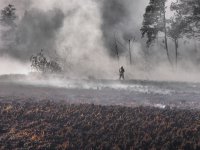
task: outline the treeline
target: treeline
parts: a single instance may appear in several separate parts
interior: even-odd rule
[[[179,43],[181,39],[188,39],[199,40],[200,34],[200,1],[198,0],[177,0],[176,2],[172,2],[170,5],[170,10],[173,15],[169,18],[165,17],[167,16],[167,0],[150,0],[149,4],[146,8],[143,20],[143,24],[141,29],[142,37],[146,37],[147,39],[147,47],[151,46],[155,41],[159,41],[157,39],[161,37],[162,40],[161,45],[165,48],[167,57],[169,62],[173,65],[173,61],[170,57],[169,50],[169,39],[170,39],[174,42],[175,52],[175,60],[177,66],[177,64],[179,51]]]

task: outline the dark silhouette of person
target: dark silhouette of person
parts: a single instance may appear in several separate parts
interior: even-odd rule
[[[124,81],[124,74],[125,70],[122,65],[119,70],[119,79],[123,79]]]

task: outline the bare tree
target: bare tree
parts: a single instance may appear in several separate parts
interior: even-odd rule
[[[62,71],[62,69],[58,63],[54,60],[50,60],[48,61],[46,57],[45,57],[42,49],[38,54],[34,55],[30,58],[31,63],[31,67],[34,69],[43,73],[58,73]]]

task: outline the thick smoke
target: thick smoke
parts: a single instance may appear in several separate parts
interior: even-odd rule
[[[17,23],[17,27],[14,29],[6,29],[6,39],[4,35],[2,38],[4,45],[1,49],[1,55],[7,55],[21,61],[29,61],[30,56],[40,51],[40,49],[44,49],[45,54],[51,57],[58,57],[62,64],[65,71],[67,71],[69,76],[87,76],[96,77],[104,75],[109,77],[109,74],[113,74],[111,67],[110,58],[107,54],[107,52],[103,45],[102,34],[100,27],[101,25],[101,15],[98,3],[94,1],[90,0],[82,2],[76,0],[68,2],[62,0],[58,2],[56,0],[39,2],[39,0],[29,1],[26,5],[22,4],[25,1],[15,1],[14,4],[17,8],[21,8],[20,12],[17,12],[19,16]],[[9,2],[3,2],[5,7]]]
[[[105,44],[109,50],[111,50],[111,55],[116,55],[114,50],[115,38],[121,42],[125,47],[129,39],[137,38],[140,42],[141,33],[140,32],[141,24],[142,26],[143,15],[145,8],[148,3],[148,0],[142,0],[144,1],[138,0],[123,0],[125,1],[117,0],[104,0],[102,4],[102,17],[103,21],[102,26],[101,25],[104,38]],[[118,47],[120,54],[128,50],[124,47],[119,45]]]
[[[25,12],[23,18],[22,18],[17,26],[18,26],[14,31],[10,32],[8,36],[12,37],[14,34],[15,36],[12,42],[9,46],[2,50],[2,53],[4,53],[8,54],[13,57],[16,58],[20,59],[21,61],[25,61],[29,60],[30,56],[34,54],[41,49],[49,50],[48,51],[48,53],[55,53],[55,49],[56,35],[59,29],[62,27],[64,19],[64,15],[61,10],[57,9],[56,9],[46,12],[36,9],[32,9]]]
[[[1,9],[10,3],[16,6],[18,16],[15,28],[0,27],[1,31],[0,54],[3,59],[6,55],[6,60],[11,60],[14,64],[16,61],[25,63],[27,68],[30,56],[37,53],[44,48],[44,54],[59,61],[65,71],[67,76],[79,78],[105,78],[118,79],[118,69],[121,65],[125,66],[126,74],[126,78],[142,78],[146,79],[171,78],[174,74],[167,61],[165,51],[161,46],[156,44],[148,49],[145,46],[145,39],[141,39],[140,29],[142,24],[144,11],[149,2],[149,0],[90,0],[73,0],[69,1],[63,0],[13,0],[1,0]],[[179,66],[185,68],[184,71],[189,68],[196,69],[196,65],[194,65],[193,60],[193,41],[188,41],[191,43],[187,48],[182,40],[180,45]],[[131,41],[131,50],[133,62],[132,66],[129,65],[129,61],[128,40],[136,39],[136,41]],[[174,60],[174,47],[173,43],[169,43],[170,53],[172,59]],[[119,63],[116,58],[116,40],[118,41],[117,48],[120,54]],[[21,64],[18,69],[16,65],[17,72],[20,72]],[[181,68],[177,72],[183,73]]]
[[[99,6],[97,2],[91,0],[87,0],[83,2],[77,1],[79,0],[74,0],[71,4],[67,3],[63,1],[61,8],[64,12],[66,14],[66,18],[63,26],[58,35],[57,46],[58,47],[60,56],[66,61],[67,67],[66,69],[71,76],[78,76],[76,75],[82,76],[99,77],[97,78],[104,77],[110,77],[114,74],[115,62],[113,65],[112,59],[108,55],[103,43],[103,38],[101,28],[102,23],[100,10]]]

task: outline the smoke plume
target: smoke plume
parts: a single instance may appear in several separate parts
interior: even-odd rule
[[[141,39],[140,29],[142,24],[145,8],[148,4],[150,0],[86,0],[82,1],[78,0],[42,0],[1,0],[0,5],[2,9],[10,3],[16,7],[17,18],[15,27],[10,27],[0,26],[1,39],[0,42],[0,57],[17,64],[24,63],[26,67],[29,62],[30,57],[43,49],[46,56],[56,59],[62,66],[67,76],[79,78],[81,77],[90,78],[105,78],[118,79],[118,70],[121,65],[125,66],[126,74],[126,78],[159,78],[163,73],[163,69],[166,78],[166,74],[174,72],[170,67],[167,61],[165,50],[159,45],[155,45],[147,49],[145,45],[145,39]],[[193,41],[189,41],[191,44],[187,47],[182,42],[180,48],[179,65],[180,67],[179,72],[186,71],[191,67],[193,71],[198,65],[193,62],[192,46]],[[133,61],[133,65],[129,66],[129,40],[131,40],[130,47]],[[170,56],[173,60],[174,54],[173,43],[169,42]],[[119,62],[117,59],[116,48],[120,55]],[[17,72],[20,72],[21,64],[16,67]],[[31,71],[29,68],[26,72]]]

